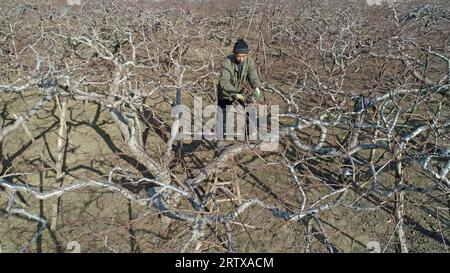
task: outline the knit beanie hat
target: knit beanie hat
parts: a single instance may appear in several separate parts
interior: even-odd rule
[[[249,50],[249,49],[248,45],[244,39],[238,39],[234,46],[233,51],[233,52],[237,54],[241,53],[248,54]]]

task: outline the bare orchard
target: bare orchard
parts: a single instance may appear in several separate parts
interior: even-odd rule
[[[448,1],[399,1],[370,6],[364,1],[211,0],[187,1],[82,1],[80,6],[71,6],[53,1],[2,1],[0,8],[0,251],[11,252],[375,252],[448,252],[450,241],[450,6]],[[263,82],[264,106],[279,105],[279,145],[272,152],[260,148],[263,143],[238,140],[223,149],[216,148],[216,143],[207,139],[179,140],[176,117],[171,114],[174,106],[180,103],[193,108],[194,97],[201,97],[204,104],[216,104],[216,89],[221,63],[240,36],[249,42]]]

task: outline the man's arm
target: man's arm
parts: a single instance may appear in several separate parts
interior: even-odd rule
[[[231,73],[229,69],[229,63],[228,59],[227,59],[222,62],[222,66],[220,75],[219,80],[220,88],[222,93],[222,97],[227,98],[231,98],[236,91],[235,87],[232,84],[230,80],[231,78]]]
[[[254,61],[254,60],[249,58],[249,65],[248,76],[248,80],[252,88],[254,88],[254,89],[260,86],[261,84],[258,74],[255,62]]]

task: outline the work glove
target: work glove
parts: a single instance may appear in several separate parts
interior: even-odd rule
[[[236,100],[241,101],[239,102],[244,102],[244,100],[245,100],[243,95],[241,94],[236,94],[235,96]]]
[[[258,86],[257,88],[255,88],[254,96],[259,99],[261,98],[261,92]]]

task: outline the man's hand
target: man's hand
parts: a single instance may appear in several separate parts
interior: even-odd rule
[[[243,95],[241,94],[237,94],[235,95],[236,99],[237,100],[241,102],[244,102],[245,99]]]
[[[260,99],[262,98],[261,89],[260,91],[258,86],[257,88],[256,86],[254,94],[255,98]]]
[[[261,98],[261,92],[258,86],[257,88],[255,88],[254,96],[259,99]]]

